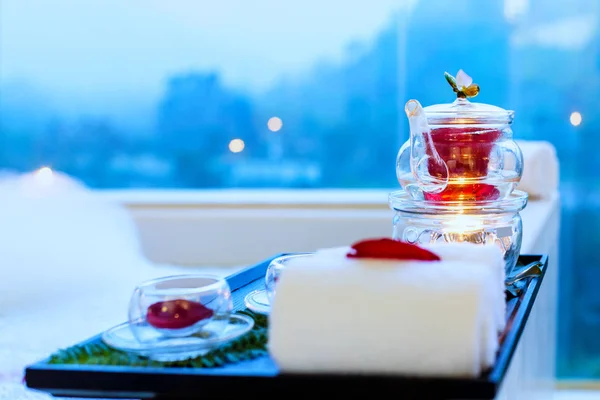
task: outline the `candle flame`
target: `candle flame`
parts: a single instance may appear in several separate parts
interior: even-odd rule
[[[475,217],[467,215],[461,214],[463,215],[456,215],[449,225],[448,228],[453,231],[458,233],[471,232],[476,231],[482,229],[483,225],[482,221]]]

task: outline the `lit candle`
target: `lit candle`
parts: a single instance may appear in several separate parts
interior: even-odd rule
[[[485,242],[485,232],[483,226],[483,222],[476,216],[470,216],[461,213],[454,218],[448,221],[443,232],[443,237],[446,242],[467,242],[479,244]]]

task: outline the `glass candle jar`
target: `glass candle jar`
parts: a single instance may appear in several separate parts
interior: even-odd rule
[[[468,242],[476,244],[485,244],[494,243],[502,250],[504,257],[506,274],[510,273],[516,264],[520,251],[522,239],[522,220],[519,212],[527,205],[528,195],[524,192],[515,190],[507,198],[500,200],[476,201],[471,202],[459,201],[435,202],[416,200],[403,189],[389,194],[389,205],[395,211],[392,238],[416,244],[430,244],[438,242]]]
[[[129,321],[132,328],[141,332],[132,332],[141,342],[147,335],[142,335],[141,331],[150,328],[167,338],[182,337],[201,334],[206,337],[220,335],[227,327],[233,306],[229,285],[223,278],[207,275],[179,275],[156,279],[144,282],[137,286],[132,295],[129,306]],[[156,336],[152,336],[152,340],[156,340]]]

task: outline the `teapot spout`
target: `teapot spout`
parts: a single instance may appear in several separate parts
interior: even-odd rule
[[[449,175],[448,167],[435,148],[431,135],[431,130],[428,124],[426,116],[422,106],[418,101],[413,99],[408,101],[405,106],[405,111],[409,121],[410,133],[410,169],[412,174],[423,191],[430,193],[438,193],[447,188]]]

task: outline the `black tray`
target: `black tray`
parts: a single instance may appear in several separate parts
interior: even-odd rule
[[[58,396],[105,398],[163,399],[282,398],[296,394],[310,398],[330,397],[337,398],[354,398],[362,394],[371,399],[378,394],[394,394],[394,398],[407,399],[493,399],[497,394],[527,320],[547,267],[547,255],[520,255],[519,262],[525,264],[539,260],[543,262],[542,276],[530,280],[518,297],[507,301],[507,329],[501,337],[501,344],[495,365],[492,370],[476,379],[420,378],[400,376],[386,376],[314,374],[282,374],[269,356],[218,368],[173,368],[129,367],[48,364],[48,358],[26,368],[26,381],[29,388],[40,390]],[[263,286],[266,269],[272,257],[226,278],[232,290],[236,311],[245,308],[243,300],[246,294]],[[83,343],[102,340],[99,335]]]

